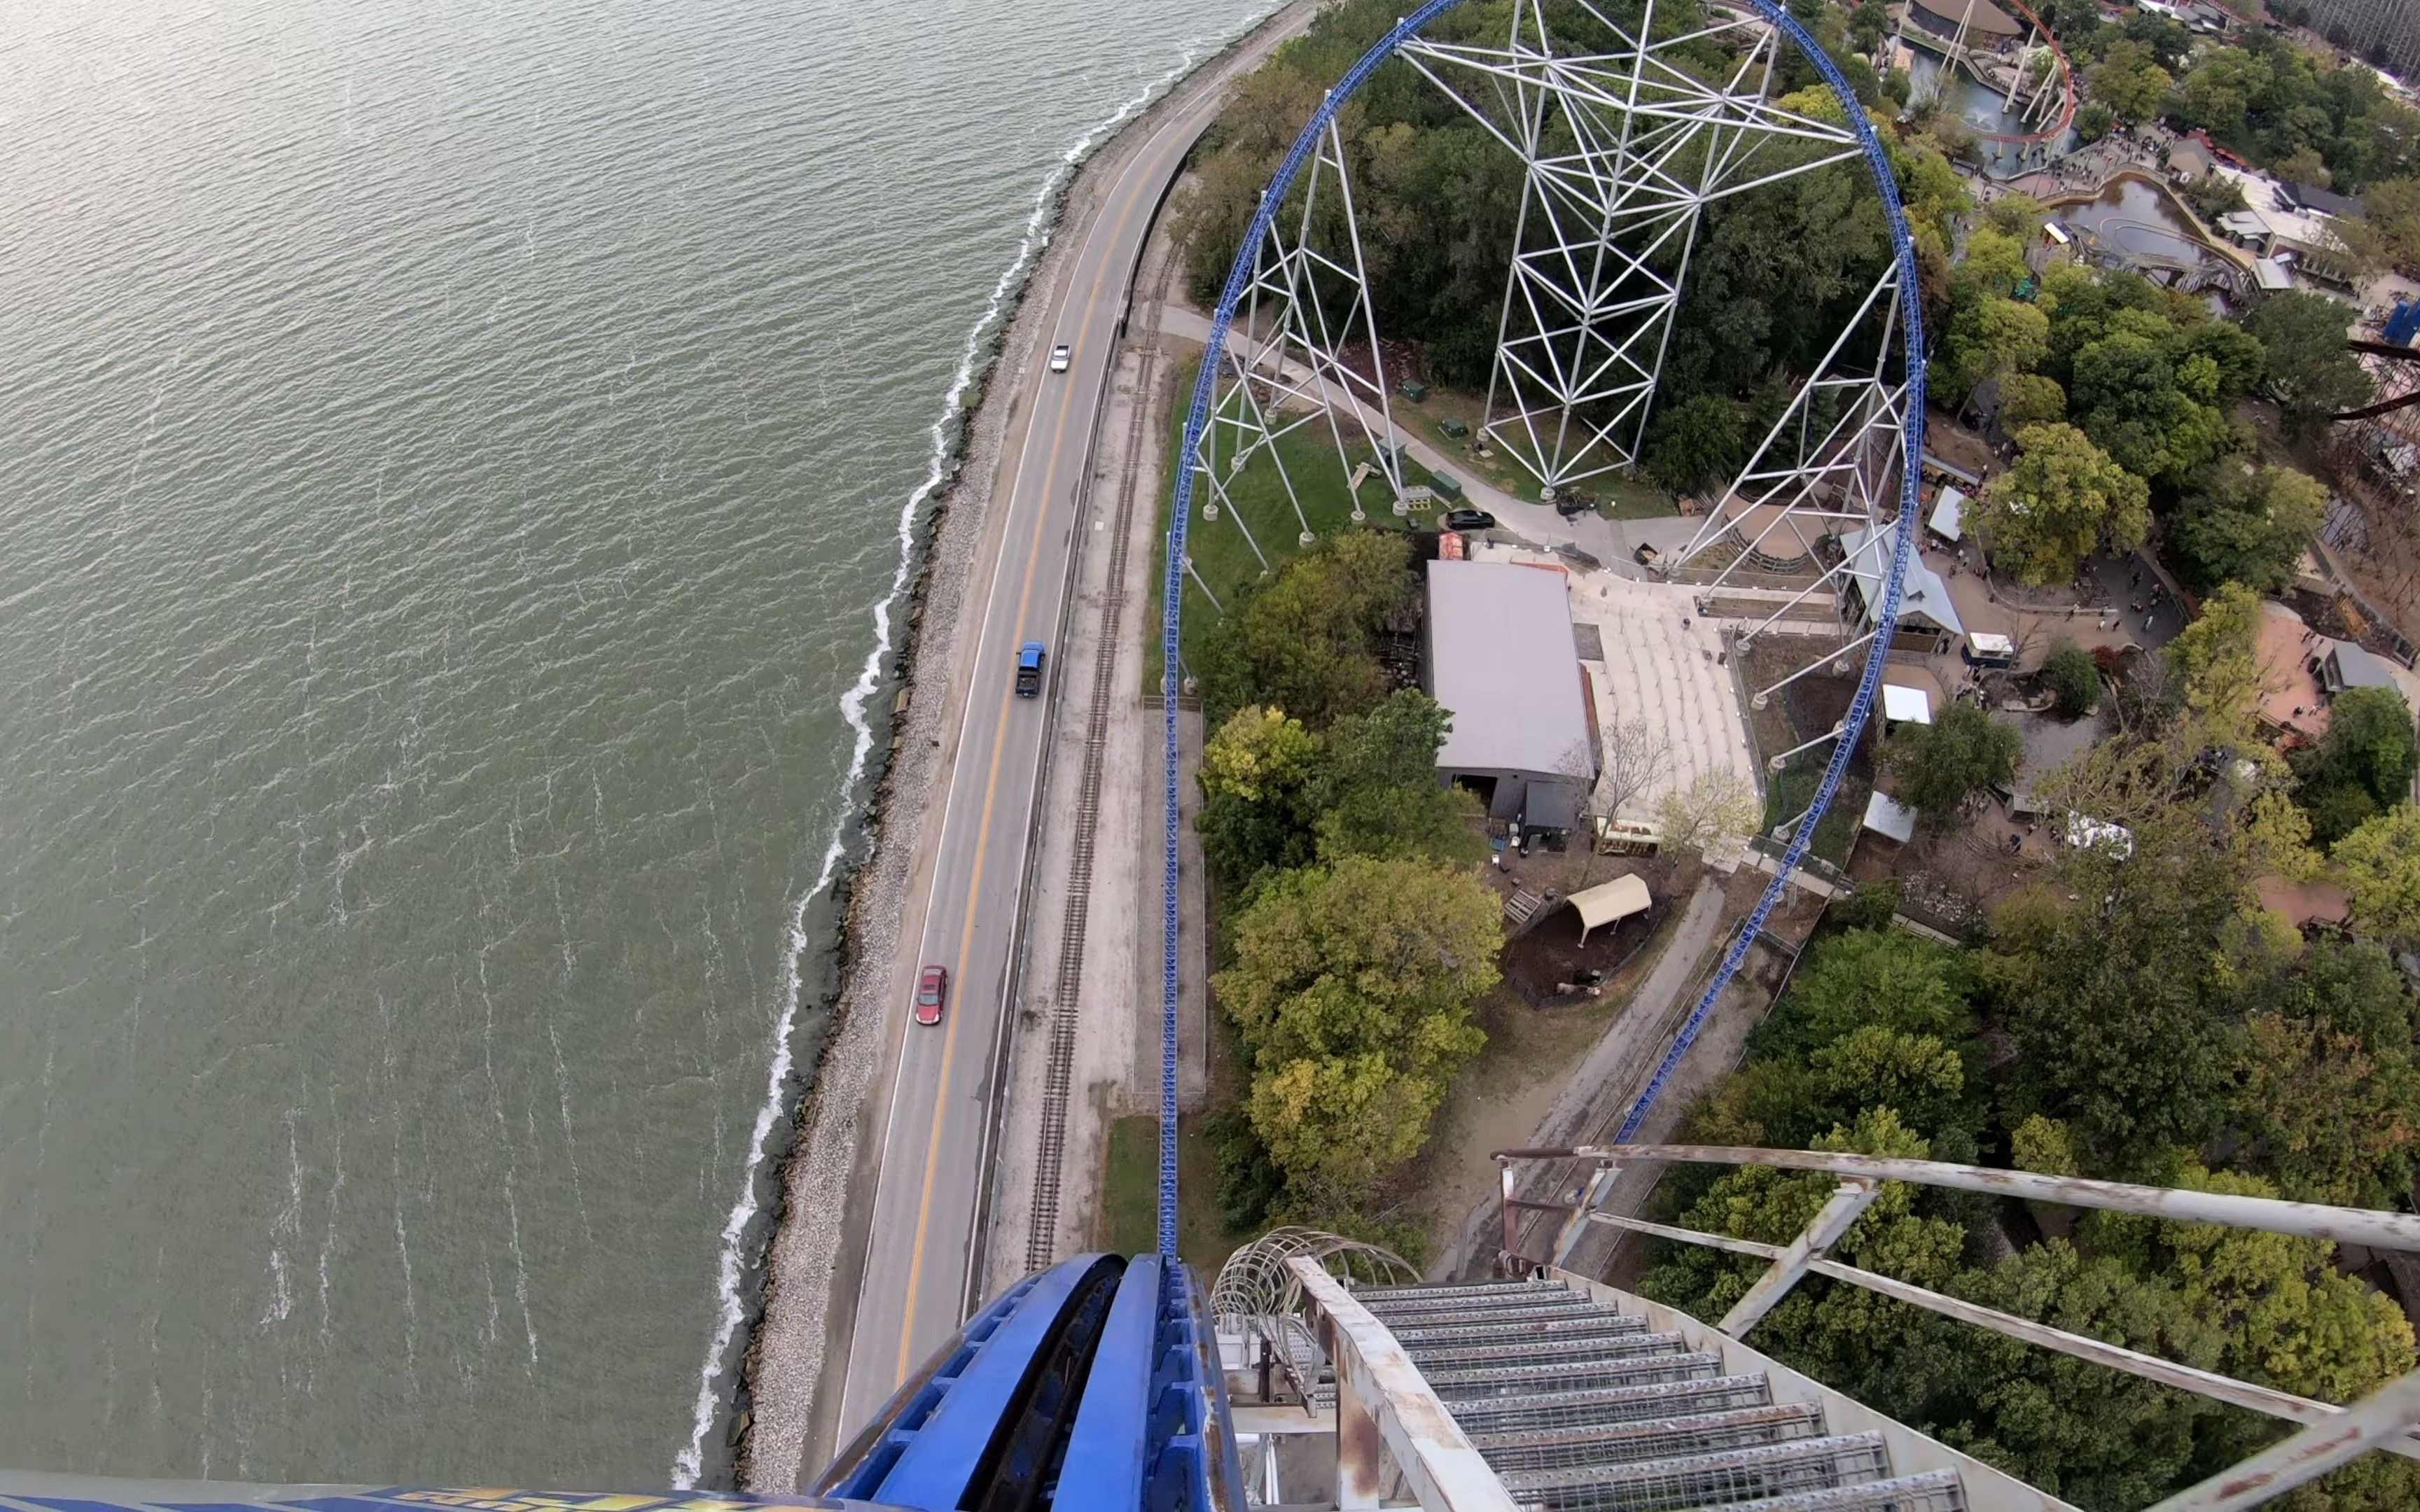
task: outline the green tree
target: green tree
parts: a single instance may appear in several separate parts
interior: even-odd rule
[[[2079,141],[2087,144],[2098,142],[2107,137],[2118,123],[2118,113],[2108,104],[2097,100],[2083,103],[2077,110],[2074,123]]]
[[[2350,319],[2347,308],[2324,297],[2297,292],[2271,295],[2249,313],[2243,328],[2261,342],[2267,352],[2268,383],[2290,415],[2304,422],[2356,408],[2369,401],[2373,391],[2372,381],[2346,347]]]
[[[2370,816],[2408,798],[2415,769],[2420,767],[2420,748],[2415,748],[2412,713],[2399,692],[2392,688],[2356,687],[2338,694],[2331,703],[2328,728],[2316,746],[2294,758],[2298,799],[2312,815],[2315,835],[2321,843],[2332,845]]]
[[[2204,128],[2220,136],[2233,139],[2243,131],[2252,100],[2269,87],[2272,79],[2266,62],[2241,49],[2214,48],[2206,53],[2181,82],[2175,118],[2180,126]]]
[[[1444,862],[1475,862],[1484,857],[1487,846],[1479,827],[1481,812],[1471,795],[1440,782],[1435,760],[1450,723],[1450,714],[1425,694],[1405,688],[1392,694],[1366,715],[1342,717],[1326,732],[1326,759],[1310,786],[1309,800],[1316,811],[1317,856],[1330,862],[1351,856],[1425,858]]]
[[[2077,424],[2128,471],[2147,479],[2175,481],[2237,446],[2237,437],[2216,403],[2224,375],[2213,357],[2182,352],[2176,330],[2152,315],[2129,312],[2113,320],[2111,333],[2082,347],[2075,355],[2070,390],[2070,409]]]
[[[2183,691],[2183,712],[2190,723],[2186,742],[2193,755],[2205,747],[2238,748],[2249,745],[2264,681],[2257,647],[2263,610],[2257,594],[2242,583],[2229,582],[2204,603],[2201,615],[2178,635],[2165,651],[2169,671]]]
[[[1411,576],[1408,539],[1401,534],[1359,530],[1324,540],[1287,563],[1218,621],[1206,640],[1198,669],[1205,708],[1216,721],[1253,702],[1281,708],[1315,731],[1340,717],[1368,710],[1386,695],[1387,673],[1375,656],[1376,636],[1385,625],[1406,616],[1417,596],[1417,580]]]
[[[2014,239],[2021,248],[2040,236],[2044,216],[2043,208],[2038,200],[2021,193],[2011,192],[2003,194],[1986,204],[1981,212],[1984,224],[2002,235]]]
[[[2042,682],[2055,697],[2054,710],[2063,717],[2074,718],[2089,713],[2097,706],[2101,694],[2100,671],[2090,653],[2071,640],[2062,640],[2053,646],[2040,670]]]
[[[2406,801],[2363,823],[2337,841],[2331,855],[2343,872],[2350,901],[2352,923],[2368,934],[2400,942],[2420,936],[2420,809]]]
[[[2137,41],[2120,39],[2106,50],[2102,62],[2090,70],[2088,78],[2092,97],[2128,123],[2141,123],[2156,115],[2171,83],[2169,73],[2156,63],[2151,49]]]
[[[2067,886],[2055,894],[2034,893],[2001,908],[1992,951],[1979,962],[2002,1022],[2019,1051],[2014,1074],[2021,1111],[2067,1119],[2088,1169],[2103,1175],[2153,1170],[2173,1146],[2197,1146],[2217,1130],[2227,1109],[2240,989],[2247,975],[2266,968],[2258,939],[2248,935],[2238,910],[2246,883],[2235,856],[2211,842],[2196,812],[2180,804],[2137,819],[2129,858],[2102,847],[2077,848],[2063,858]]]
[[[2067,417],[2066,392],[2056,380],[2045,376],[2019,373],[2002,378],[2000,385],[2000,407],[1996,420],[2003,433],[2012,435],[2030,426],[2063,423]]]
[[[2103,544],[2131,548],[2141,542],[2149,525],[2149,492],[2144,481],[2124,470],[2082,431],[2068,424],[2043,424],[2022,429],[2015,437],[2021,453],[2014,466],[1994,479],[1970,507],[1966,521],[1988,537],[1993,555],[2027,583],[2043,583],[2069,578],[2090,551]]]
[[[2049,317],[2031,304],[1997,296],[1981,299],[1955,316],[1940,359],[1948,393],[1969,393],[1984,379],[2022,373],[2044,359],[2049,349]]]
[[[1198,779],[1204,798],[1195,825],[1203,841],[1205,859],[1222,889],[1238,894],[1267,870],[1299,865],[1310,859],[1312,809],[1308,792],[1323,757],[1321,738],[1278,709],[1253,704],[1235,711],[1206,743]]]
[[[2269,466],[2254,471],[2224,464],[2205,486],[2189,495],[2174,524],[2172,537],[2188,576],[2205,591],[2226,581],[2241,582],[2261,593],[2279,593],[2292,580],[2301,559],[2323,520],[2328,490],[2312,477],[2287,467]]]
[[[1376,1178],[1416,1150],[1448,1079],[1484,1042],[1469,1006],[1497,981],[1501,916],[1495,894],[1468,872],[1422,861],[1357,856],[1271,876],[1233,922],[1233,961],[1212,980],[1218,999],[1237,1026],[1253,1066],[1249,1116],[1287,1180],[1292,1198],[1313,1209],[1345,1207]]]
[[[2405,177],[2372,184],[2364,195],[2364,217],[2386,257],[2397,266],[2407,269],[2420,266],[2420,179]]]
[[[1746,460],[1747,438],[1739,405],[1720,395],[1701,393],[1664,411],[1652,424],[1646,455],[1647,467],[1666,486],[1679,493],[1728,484]]]
[[[1937,831],[1950,828],[1975,799],[2011,780],[2024,745],[2016,729],[1994,721],[1979,706],[1960,702],[1946,706],[1932,723],[1905,726],[1884,745],[1881,764],[1895,780],[1898,800],[1920,810],[1920,823]]]
[[[2298,1200],[2376,1208],[2389,1208],[2412,1186],[2415,1148],[2420,1148],[2420,1072],[2412,1065],[2413,1003],[2390,958],[2377,946],[2321,937],[2268,986],[2245,1025],[2232,1122],[2248,1147],[2249,1162],[2274,1179],[2284,1196]]]

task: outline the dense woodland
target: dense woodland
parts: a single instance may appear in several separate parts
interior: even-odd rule
[[[1985,411],[2017,453],[1970,515],[2002,570],[2036,583],[2064,579],[2092,549],[2156,540],[2202,597],[2200,617],[2172,646],[2111,678],[2080,648],[2058,647],[2040,674],[2063,716],[2104,718],[2110,738],[2035,787],[2043,803],[2126,825],[2132,847],[2075,846],[1954,949],[1892,931],[1889,885],[1837,904],[1741,1069],[1690,1116],[1692,1138],[1861,1150],[2408,1210],[2420,1154],[2414,993],[2391,952],[2420,947],[2420,832],[2412,711],[2390,690],[2341,695],[2324,739],[2282,757],[2257,733],[2259,595],[2281,588],[2319,522],[2325,488],[2261,452],[2246,406],[2262,400],[2303,427],[2368,393],[2343,348],[2343,306],[2288,294],[2231,321],[2132,276],[2026,266],[2040,210],[2019,198],[1977,208],[1953,171],[1954,130],[1879,116],[1919,236],[1935,399]],[[1221,920],[1216,995],[1236,1051],[1234,1104],[1212,1120],[1231,1225],[1297,1220],[1402,1239],[1388,1180],[1419,1147],[1453,1073],[1481,1047],[1470,1007],[1495,984],[1501,931],[1471,804],[1434,780],[1445,711],[1388,681],[1376,650],[1417,590],[1401,537],[1362,532],[1322,543],[1229,606],[1195,666],[1210,719],[1200,821]],[[2069,1329],[2300,1394],[2344,1402],[2414,1365],[2414,1332],[2394,1302],[2341,1270],[2334,1245],[2178,1224],[2017,1211],[1978,1197],[1893,1189],[1849,1232],[1840,1258]],[[1758,1328],[1756,1346],[2086,1508],[2142,1505],[2279,1436],[2275,1422],[2025,1347],[1822,1280],[1807,1281]],[[1857,165],[1823,169],[1708,210],[1645,456],[1676,490],[1720,480],[1782,404],[1881,267],[1886,240],[1870,185]],[[1483,385],[1522,189],[1517,170],[1480,128],[1399,66],[1387,69],[1345,116],[1381,327],[1416,342],[1432,378]],[[2061,0],[2053,14],[2109,113],[2189,110],[2224,143],[2383,195],[2415,165],[2412,114],[2268,37],[2215,51]],[[1347,0],[1254,79],[1207,145],[1184,216],[1197,293],[1216,292],[1262,183],[1323,88],[1395,18],[1394,5]],[[1936,827],[1953,825],[2015,768],[2010,733],[1963,708],[1883,748],[1883,768]],[[1829,1196],[1822,1178],[1705,1170],[1666,1182],[1667,1217],[1693,1227],[1786,1242]],[[1716,1318],[1754,1277],[1754,1263],[1677,1245],[1660,1255],[1642,1289]],[[2357,1509],[2420,1506],[2413,1464],[2376,1455],[2277,1504]],[[2351,898],[2347,927],[2304,934],[2257,903],[2255,882],[2326,875]],[[1871,39],[1875,14],[1792,1],[1829,45]],[[1473,2],[1450,16],[1459,34],[1500,34],[1508,8]],[[1864,74],[1885,113],[1905,85]]]

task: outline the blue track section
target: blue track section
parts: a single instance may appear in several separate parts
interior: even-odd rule
[[[1184,562],[1192,500],[1193,471],[1186,460],[1197,455],[1209,421],[1218,370],[1237,307],[1280,206],[1336,114],[1405,42],[1462,0],[1431,0],[1403,19],[1339,80],[1301,131],[1264,193],[1212,316],[1206,348],[1189,407],[1180,455],[1163,586],[1164,838],[1163,1002],[1158,1232],[1160,1253],[1174,1256],[1176,1228],[1176,1106],[1179,786],[1177,705]],[[1899,616],[1915,531],[1898,529],[1875,634],[1854,698],[1809,811],[1798,827],[1779,870],[1725,954],[1700,998],[1620,1130],[1621,1141],[1634,1137],[1777,903],[1835,797],[1873,705]],[[1909,391],[1900,519],[1916,521],[1924,410],[1923,333],[1914,246],[1886,151],[1840,70],[1799,23],[1772,0],[1739,0],[1772,24],[1812,62],[1842,105],[1885,204],[1894,239]]]

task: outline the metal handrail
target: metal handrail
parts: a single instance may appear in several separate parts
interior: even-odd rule
[[[1826,1254],[1890,1180],[2013,1198],[2420,1252],[2420,1216],[1918,1160],[1837,1152],[1687,1145],[1611,1145],[1498,1151],[1505,1264],[1524,1270],[1540,1263],[1516,1253],[1515,1211],[1551,1211],[1625,1230],[1767,1259],[1768,1270],[1716,1327],[1740,1339],[1806,1274],[1816,1273],[2025,1342],[2201,1396],[2304,1425],[2304,1431],[2161,1504],[2154,1512],[2249,1507],[2375,1448],[2420,1460],[2420,1370],[2404,1375],[2348,1408],[2164,1360],[1833,1260]],[[1515,1197],[1514,1164],[1533,1160],[1577,1160],[1596,1163],[1590,1193],[1610,1189],[1605,1175],[1627,1164],[1693,1163],[1822,1172],[1840,1179],[1835,1195],[1789,1245],[1774,1245],[1604,1212],[1588,1204],[1542,1202]]]

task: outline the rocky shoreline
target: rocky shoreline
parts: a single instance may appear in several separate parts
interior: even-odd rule
[[[727,1425],[732,1482],[744,1490],[776,1495],[796,1489],[817,1442],[836,1435],[835,1405],[819,1399],[832,1309],[852,1304],[859,1257],[841,1254],[850,1195],[876,1164],[862,1138],[884,1057],[885,1016],[874,1001],[892,973],[921,822],[935,789],[954,664],[969,579],[992,519],[992,491],[1015,400],[992,405],[994,375],[1028,369],[1044,334],[1028,311],[1027,294],[1063,277],[1077,242],[1063,234],[1093,212],[1087,196],[1108,164],[1172,107],[1215,82],[1219,66],[1264,30],[1315,6],[1317,0],[1296,0],[1197,64],[1078,161],[1046,210],[1046,244],[1003,303],[1004,316],[963,397],[954,452],[915,537],[918,561],[901,604],[901,626],[884,687],[893,692],[887,735],[865,776],[871,795],[856,852],[831,900],[840,925],[821,980],[830,984],[822,1043],[801,1065],[791,1145],[775,1168],[756,1306]]]

